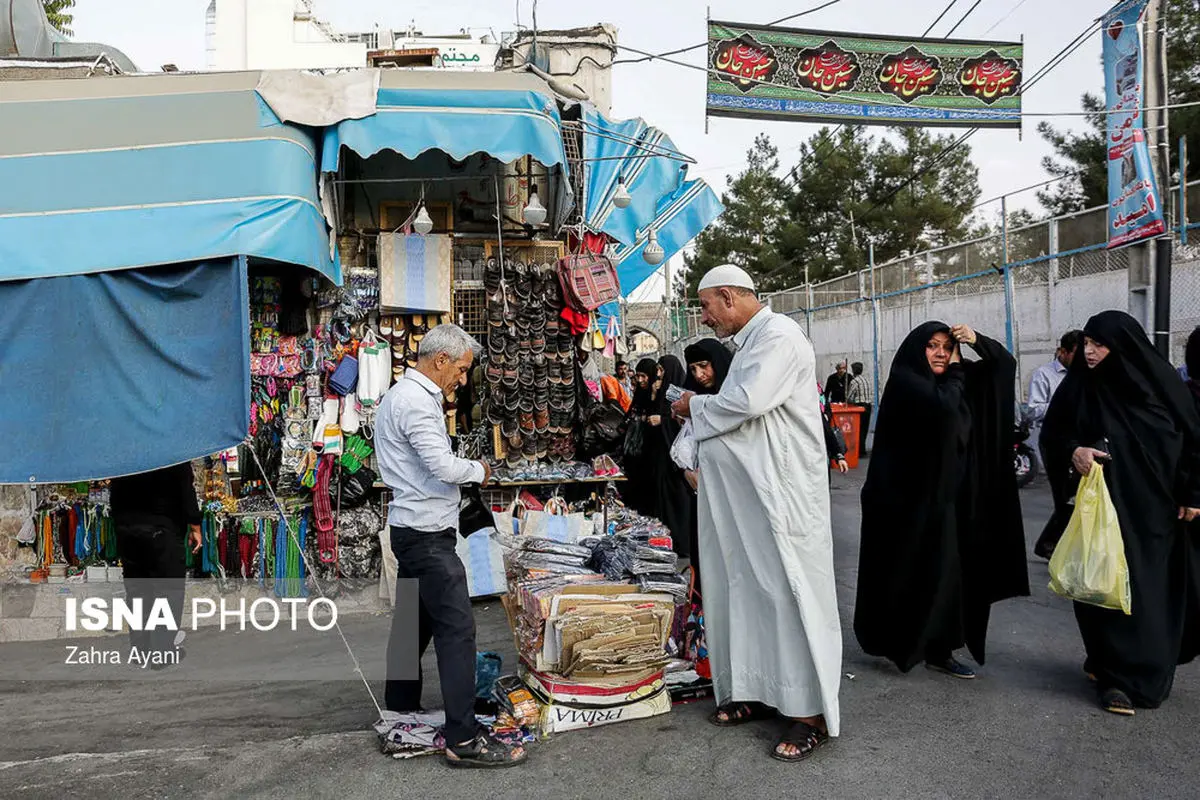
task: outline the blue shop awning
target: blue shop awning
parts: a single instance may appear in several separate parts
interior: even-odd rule
[[[724,208],[717,196],[703,180],[694,180],[684,184],[675,192],[661,200],[653,220],[638,231],[632,244],[618,245],[615,259],[623,291],[626,296],[636,289],[659,268],[644,261],[643,253],[652,229],[665,254],[664,262],[676,255],[703,230],[723,213]]]
[[[213,74],[103,77],[89,79],[0,82],[0,281],[85,274],[249,255],[309,267],[340,283],[340,271],[330,254],[329,237],[318,193],[317,150],[312,136],[300,127],[279,123],[255,92],[258,72]]]
[[[246,258],[142,269],[0,282],[0,436],[8,456],[0,460],[0,483],[54,483],[101,479],[150,470],[219,452],[244,440],[249,427],[249,305]]]
[[[622,244],[633,245],[639,232],[653,220],[662,199],[676,192],[685,180],[686,165],[672,141],[661,131],[648,125],[641,119],[609,121],[590,106],[585,106],[581,122],[583,132],[586,173],[586,205],[584,221],[593,231],[605,233]],[[613,204],[613,197],[622,178],[633,201],[627,208],[619,209]]]
[[[447,75],[434,72],[383,71],[374,114],[358,119],[347,119],[325,129],[321,163],[322,172],[337,172],[343,146],[365,158],[389,149],[411,160],[430,150],[441,150],[457,161],[481,151],[506,164],[528,155],[547,167],[567,164],[557,103],[541,80],[526,74],[474,73]]]

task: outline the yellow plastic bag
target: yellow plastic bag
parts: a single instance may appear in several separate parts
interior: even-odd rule
[[[1131,615],[1131,594],[1129,574],[1117,513],[1105,484],[1102,466],[1098,461],[1081,480],[1072,516],[1050,560],[1050,588],[1059,595],[1079,602],[1122,611],[1127,615]]]

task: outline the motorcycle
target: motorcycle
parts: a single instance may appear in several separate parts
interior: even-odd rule
[[[1029,406],[1022,404],[1017,415],[1017,419],[1014,432],[1014,449],[1013,460],[1018,487],[1023,488],[1033,482],[1038,473],[1038,460],[1034,448],[1026,441],[1030,434],[1032,426],[1032,415]]]

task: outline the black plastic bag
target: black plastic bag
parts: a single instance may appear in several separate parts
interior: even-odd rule
[[[622,445],[626,419],[623,411],[615,403],[605,402],[592,405],[581,413],[581,425],[580,456],[590,458],[616,451]]]
[[[378,479],[376,473],[368,467],[362,466],[355,473],[350,473],[344,468],[340,468],[340,480],[331,481],[330,488],[331,503],[334,509],[338,508],[339,499],[338,494],[340,488],[340,508],[345,509],[351,509],[360,507],[368,503],[377,493],[374,485]]]
[[[461,491],[459,518],[459,534],[465,538],[479,530],[488,529],[494,529],[495,525],[493,514],[483,501],[479,485],[475,484],[462,486]]]
[[[646,423],[642,420],[633,420],[630,423],[626,432],[623,451],[626,458],[638,458],[643,454]]]

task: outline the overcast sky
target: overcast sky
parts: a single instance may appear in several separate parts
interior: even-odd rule
[[[704,177],[721,192],[728,174],[736,172],[757,132],[767,132],[779,147],[785,166],[794,163],[798,144],[818,128],[810,124],[713,119],[704,133],[705,77],[703,72],[661,62],[614,66],[614,116],[641,117],[668,132],[679,148],[699,162],[690,174]],[[656,53],[696,44],[705,39],[706,3],[714,19],[764,23],[822,4],[823,0],[612,0],[590,5],[574,0],[539,0],[538,27],[561,28],[608,22],[619,28],[619,44]],[[204,13],[209,0],[76,0],[74,32],[77,40],[105,42],[124,50],[142,70],[155,70],[164,63],[175,63],[182,69],[204,68]],[[532,0],[324,0],[315,0],[316,12],[340,30],[369,30],[377,23],[399,29],[413,23],[426,34],[451,33],[465,27],[491,28],[497,35],[515,28],[518,5],[522,24],[530,25]],[[1111,0],[983,0],[954,36],[1025,42],[1026,75],[1032,75],[1112,4]],[[985,199],[1047,179],[1039,163],[1048,150],[1034,131],[1038,119],[1026,119],[1022,139],[1015,130],[978,133],[970,142]],[[838,4],[788,24],[829,30],[919,36],[950,0],[842,0]],[[1078,51],[1024,96],[1024,110],[1032,112],[1076,111],[1081,92],[1102,90],[1099,34],[1095,34]],[[930,35],[944,35],[975,2],[959,0]],[[1036,206],[1033,191],[1012,197],[1011,206]],[[703,49],[677,57],[698,65],[703,62]],[[1055,120],[1065,127],[1078,127],[1079,118]]]

